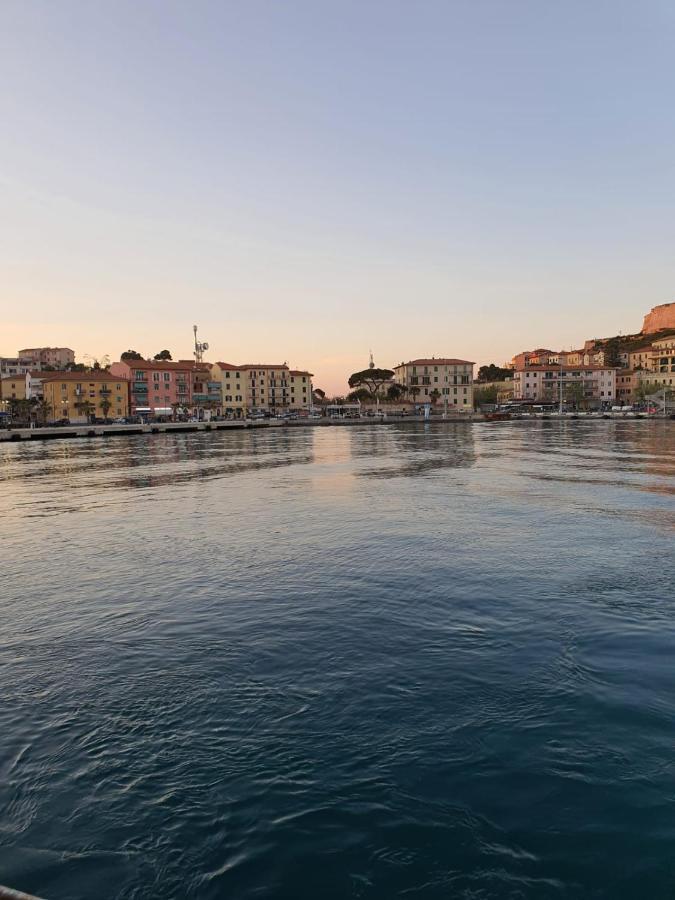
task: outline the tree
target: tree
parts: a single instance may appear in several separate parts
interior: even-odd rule
[[[50,414],[50,409],[49,405],[45,399],[41,398],[35,401],[35,405],[34,407],[37,421],[41,421],[42,425],[46,425]]]
[[[402,385],[394,383],[388,387],[386,394],[387,400],[394,402],[399,401],[403,397],[405,393],[405,389]]]
[[[104,396],[101,401],[100,405],[102,410],[105,422],[107,423],[108,419],[108,415],[112,406],[112,402],[108,396]]]
[[[169,350],[165,349],[155,355],[154,360],[165,360],[172,361],[172,356]]]
[[[128,350],[121,354],[121,360],[137,360],[142,361],[144,358],[141,354],[134,350]]]
[[[313,388],[313,397],[314,401],[320,404],[324,402],[326,397],[326,392],[319,388]]]
[[[577,380],[566,385],[564,389],[564,395],[566,403],[571,404],[575,410],[584,404],[584,388],[582,383]]]
[[[409,385],[407,388],[407,392],[411,397],[413,402],[415,402],[415,399],[420,392],[421,388],[417,385]]]
[[[11,398],[8,400],[10,416],[13,424],[25,425],[30,423],[31,401],[26,399]]]
[[[477,409],[484,405],[493,405],[497,403],[498,389],[494,386],[489,387],[475,388],[474,391],[474,407]]]
[[[605,366],[616,367],[621,366],[621,360],[620,356],[621,350],[621,343],[619,337],[617,336],[608,340],[604,346],[605,354]]]
[[[439,390],[436,388],[434,388],[429,395],[432,405],[435,406],[440,398],[441,395]]]
[[[513,376],[513,374],[511,370],[492,364],[484,365],[479,368],[476,381],[479,382],[485,382],[502,381]]]
[[[359,372],[353,373],[348,380],[349,387],[354,389],[363,387],[367,389],[372,397],[375,397],[386,382],[392,379],[394,374],[392,370],[376,368],[372,367]]]
[[[347,400],[351,402],[360,402],[367,401],[372,399],[372,394],[368,389],[364,388],[360,388],[353,391],[348,394]]]
[[[89,421],[91,415],[94,409],[92,403],[86,398],[82,397],[75,402],[75,406],[78,410],[82,416],[83,416]]]

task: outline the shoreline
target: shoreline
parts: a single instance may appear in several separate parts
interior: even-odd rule
[[[331,419],[282,421],[273,419],[260,421],[244,420],[235,420],[192,423],[166,423],[115,425],[80,425],[16,429],[0,431],[0,442],[18,442],[40,440],[76,439],[99,437],[142,436],[171,433],[215,432],[233,429],[238,430],[249,429],[274,428],[377,427],[396,425],[425,424],[431,426],[465,424],[488,424],[492,427],[498,428],[506,424],[530,425],[545,422],[562,421],[577,424],[617,421],[623,422],[662,423],[675,421],[668,415],[639,416],[617,413],[604,416],[574,416],[570,414],[553,414],[545,416],[527,416],[499,421],[489,421],[480,413],[444,418],[400,417],[348,419]]]

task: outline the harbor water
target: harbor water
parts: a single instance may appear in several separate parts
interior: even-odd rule
[[[672,898],[675,881],[675,422],[548,421],[290,429],[6,443],[0,454],[0,883],[53,900],[156,898],[331,900],[339,898]]]

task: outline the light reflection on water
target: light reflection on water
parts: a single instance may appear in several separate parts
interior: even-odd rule
[[[56,900],[60,898],[169,897],[306,898],[667,896],[672,889],[673,795],[675,516],[675,422],[542,423],[248,431],[0,445],[0,521],[3,525],[0,678],[0,881]]]

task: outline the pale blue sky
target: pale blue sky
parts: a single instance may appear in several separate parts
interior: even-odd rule
[[[675,279],[675,121],[672,112],[675,77],[675,6],[665,2],[250,2],[92,2],[0,0],[0,302],[0,355],[27,344],[67,343],[82,353],[117,355],[129,346],[149,354],[167,346],[177,355],[189,354],[193,320],[213,347],[212,357],[235,361],[284,361],[313,368],[317,383],[337,391],[350,371],[365,364],[371,346],[380,365],[431,354],[500,362],[528,346],[573,346],[592,336],[639,329],[644,311],[673,298]]]

